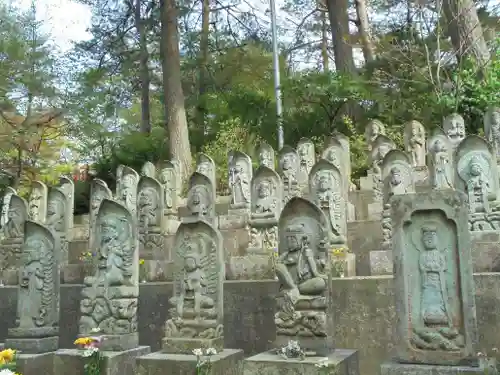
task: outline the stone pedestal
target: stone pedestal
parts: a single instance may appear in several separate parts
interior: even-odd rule
[[[136,358],[147,354],[151,351],[149,346],[141,346],[133,349],[122,351],[102,351],[102,368],[101,375],[134,375],[137,373]],[[84,366],[86,359],[83,355],[83,351],[78,349],[61,349],[55,352],[53,363],[53,374],[62,375],[84,375]]]
[[[403,364],[387,361],[381,365],[381,369],[380,374],[383,375],[456,375],[484,375],[489,374],[483,366],[474,367],[464,366],[448,366],[430,365],[408,364]],[[490,375],[494,374],[490,372]]]
[[[232,256],[229,260],[226,269],[226,276],[227,280],[259,280],[274,279],[275,275],[273,270],[271,257],[269,253],[265,254],[264,251],[260,254],[250,254],[242,256]]]
[[[196,373],[197,359],[196,355],[176,354],[168,354],[160,352],[156,352],[137,358],[137,375],[164,375],[168,374],[177,375],[192,375]],[[211,368],[204,375],[241,375],[243,372],[243,363],[244,355],[243,350],[225,349],[219,353],[210,357]]]
[[[328,358],[329,369],[322,367],[316,366],[325,360],[325,357],[307,357],[303,360],[299,359],[286,359],[276,354],[272,351],[265,352],[248,358],[244,361],[244,375],[265,375],[288,374],[313,375],[333,374],[338,375],[359,375],[358,355],[356,350],[336,349]]]
[[[385,275],[393,275],[393,267],[392,250],[376,250],[374,251],[370,251],[370,276]]]
[[[218,228],[221,230],[227,230],[234,229],[245,228],[248,224],[250,213],[249,209],[245,208],[233,209],[235,208],[229,208],[227,215],[218,215]]]
[[[24,375],[54,375],[54,356],[55,352],[48,352],[50,353],[30,354],[18,354],[16,357],[16,373]]]
[[[5,341],[5,347],[9,348],[28,354],[36,354],[52,352],[58,350],[59,338],[58,334],[59,332],[58,327],[41,327],[39,328],[26,329],[22,328],[10,328],[8,331],[8,337]]]
[[[367,207],[368,209],[368,216],[369,220],[380,220],[382,217],[383,207],[382,200],[371,203],[369,203]]]
[[[223,350],[224,342],[224,338],[220,337],[213,339],[200,339],[180,338],[176,338],[166,337],[162,339],[162,352],[166,353],[177,354],[182,354],[191,353],[195,349],[204,349],[213,348],[218,351]]]

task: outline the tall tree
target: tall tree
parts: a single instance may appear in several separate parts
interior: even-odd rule
[[[190,149],[189,136],[181,77],[179,42],[178,26],[177,22],[177,5],[175,0],[160,0],[161,28],[161,46],[163,85],[166,127],[168,134],[171,157],[178,160],[181,164],[184,178],[190,175],[190,171],[192,167],[192,159]]]

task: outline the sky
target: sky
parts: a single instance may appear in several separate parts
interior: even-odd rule
[[[90,34],[85,31],[90,27],[91,19],[91,11],[89,7],[70,0],[36,0],[36,5],[37,19],[43,22],[43,31],[50,33],[52,39],[63,53],[71,49],[73,41],[82,41],[90,38]],[[11,0],[11,2],[21,9],[29,10],[31,6],[31,0]]]

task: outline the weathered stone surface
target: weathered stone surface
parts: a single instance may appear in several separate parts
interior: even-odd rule
[[[54,352],[48,352],[50,353],[29,354],[25,354],[21,353],[16,355],[16,372],[20,374],[27,375],[54,375]]]
[[[163,351],[184,354],[188,354],[197,347],[206,347],[211,344],[218,351],[223,349],[223,282],[225,278],[225,271],[222,238],[221,234],[206,221],[197,220],[183,222],[176,233],[174,245],[174,295],[169,302],[172,306],[170,313],[172,317],[165,324],[165,337],[163,341]]]
[[[141,176],[152,178],[156,178],[156,167],[152,162],[148,161],[146,161],[143,165],[141,169]]]
[[[69,229],[73,219],[69,220],[67,216],[69,212],[67,208],[70,203],[69,197],[62,189],[55,187],[49,188],[47,208],[47,216],[44,224],[51,230],[53,231],[59,242],[59,246],[61,247],[58,260],[61,266],[67,264],[68,260],[68,241]]]
[[[47,204],[48,188],[43,182],[39,181],[33,181],[31,188],[31,193],[29,197],[28,204],[29,218],[34,221],[43,222],[46,217]]]
[[[277,298],[278,309],[275,315],[275,322],[277,329],[277,335],[275,343],[276,348],[286,346],[289,340],[297,340],[302,348],[317,355],[324,356],[329,354],[333,348],[333,339],[330,334],[333,330],[333,319],[330,309],[330,301],[326,302],[330,295],[328,289],[331,276],[330,268],[329,249],[330,240],[328,226],[328,221],[321,209],[310,201],[302,198],[294,197],[287,203],[282,212],[279,223],[279,255],[276,261],[276,274],[280,283],[281,291]],[[315,300],[326,300],[322,306],[312,306]],[[302,307],[301,302],[312,302],[311,306]]]
[[[272,266],[271,254],[248,254],[244,256],[232,256],[228,261],[226,276],[227,280],[259,280],[274,279],[275,275]]]
[[[455,176],[453,164],[453,148],[448,137],[443,130],[437,128],[432,136],[429,140],[427,145],[429,176],[429,183],[433,189],[450,189],[454,187],[454,180]]]
[[[267,143],[263,141],[259,145],[258,150],[257,148],[258,162],[259,166],[264,166],[273,170],[275,169],[275,152],[273,148]]]
[[[127,166],[121,165],[117,169],[117,175],[116,194],[115,198],[117,202],[123,205],[135,216],[137,209],[137,193],[139,178],[139,174],[133,169]]]
[[[297,153],[292,147],[285,145],[280,151],[278,157],[278,172],[281,178],[283,185],[283,206],[293,197],[300,195],[300,189],[298,180],[299,160]]]
[[[393,250],[396,293],[396,305],[399,312],[397,316],[396,357],[399,361],[414,363],[448,365],[471,363],[476,359],[477,330],[471,255],[470,250],[470,237],[468,232],[466,198],[462,193],[451,190],[434,190],[426,194],[394,196],[391,200],[391,214],[393,229]]]
[[[128,350],[137,346],[137,321],[139,265],[138,243],[136,232],[132,229],[135,221],[129,210],[125,206],[105,198],[102,202],[98,212],[96,224],[96,238],[94,251],[97,258],[97,267],[94,275],[85,278],[80,306],[81,314],[79,329],[81,335],[90,335],[93,329],[99,328],[104,338],[102,346],[103,350],[107,350],[108,346],[112,350]]]
[[[381,121],[377,120],[371,120],[367,125],[365,129],[365,140],[368,146],[368,151],[371,151],[375,142],[376,138],[380,135],[386,135],[385,126]]]
[[[121,351],[102,351],[102,359],[101,375],[137,375],[137,366],[136,361],[138,357],[146,355],[150,352],[150,347],[146,346],[141,346],[133,349]],[[84,358],[81,350],[75,349],[61,349],[54,353],[54,358],[53,362],[54,374],[63,375],[84,375],[85,356]]]
[[[465,127],[465,123],[463,117],[457,113],[453,113],[445,118],[443,121],[443,129],[445,133],[448,137],[450,141],[452,148],[456,149],[460,142],[465,138],[466,134]]]
[[[214,190],[217,185],[216,176],[216,167],[214,162],[212,158],[205,154],[201,153],[198,155],[196,167],[196,172],[201,174],[207,177],[210,181],[214,188]]]
[[[407,364],[402,364],[391,362],[386,362],[381,365],[380,375],[432,375],[436,374],[443,375],[483,375],[489,373],[484,370],[486,369],[480,367],[460,366],[445,366],[429,365]]]
[[[316,161],[316,155],[314,143],[310,139],[306,138],[301,138],[298,143],[297,146],[298,164],[299,162],[298,170],[297,179],[300,186],[307,186],[309,178],[309,174],[312,168]]]
[[[231,199],[230,208],[233,209],[250,208],[251,196],[251,184],[253,168],[252,167],[252,161],[250,157],[244,153],[239,151],[230,151],[228,154],[228,166],[229,170],[228,177],[228,182],[231,193]]]
[[[162,233],[162,224],[164,212],[164,198],[163,187],[159,181],[151,177],[143,176],[139,179],[138,187],[137,208],[138,235],[140,251],[152,248],[163,248],[163,241],[164,237]]]
[[[385,275],[392,275],[393,271],[393,267],[392,250],[374,250],[370,252],[370,276]]]
[[[65,176],[61,176],[59,179],[59,186],[58,186],[61,190],[66,196],[66,202],[65,207],[66,211],[65,215],[67,222],[67,226],[68,230],[73,227],[74,208],[75,194],[75,189],[73,180],[69,177]]]
[[[496,153],[497,159],[498,160],[500,156],[500,108],[495,106],[488,108],[484,116],[484,129],[485,137],[487,140],[493,147]]]
[[[187,217],[202,219],[208,221],[212,224],[214,224],[215,216],[215,186],[210,179],[204,174],[198,172],[194,172],[189,179],[188,187],[186,209],[187,207]]]
[[[9,329],[6,344],[13,349],[20,350],[26,353],[41,353],[56,350],[58,345],[59,303],[59,284],[60,278],[58,260],[59,252],[58,240],[48,228],[40,224],[26,220],[24,232],[24,240],[19,275],[19,285],[17,303],[16,326]]]
[[[197,371],[197,356],[190,354],[168,354],[157,352],[137,358],[138,367],[137,372],[138,375],[161,375],[166,374],[187,375],[191,375]],[[243,350],[226,349],[210,357],[211,366],[210,370],[202,373],[205,375],[241,375],[243,372]]]
[[[178,192],[178,185],[181,185],[180,181],[181,177],[176,171],[175,165],[171,161],[167,161],[162,163],[159,173],[159,177],[158,178],[161,183],[163,187],[164,197],[164,203],[165,215],[176,215],[178,206],[180,193],[180,188]]]
[[[307,357],[303,360],[299,359],[286,359],[271,352],[262,353],[248,358],[244,360],[244,375],[320,375],[324,374],[326,369],[316,366],[320,363],[324,362],[326,357]],[[356,350],[336,349],[333,353],[328,356],[328,365],[332,367],[327,374],[334,373],[338,375],[359,375],[359,369],[358,354]]]
[[[410,155],[411,163],[412,167],[418,167],[425,166],[426,140],[425,133],[425,129],[422,124],[417,121],[411,121],[405,124],[404,133],[404,139],[405,151]]]
[[[94,239],[95,229],[94,229],[98,211],[101,204],[104,199],[112,199],[112,193],[105,182],[100,179],[94,179],[91,181],[90,194],[89,221],[89,228],[93,228],[89,232],[89,244],[91,244]],[[92,247],[92,245],[89,246]]]

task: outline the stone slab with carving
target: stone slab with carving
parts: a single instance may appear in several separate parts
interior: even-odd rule
[[[258,165],[260,166],[264,166],[273,170],[275,169],[275,152],[273,148],[269,144],[265,142],[261,142],[258,147],[257,151],[258,161]]]
[[[164,215],[169,216],[174,216],[176,219],[177,213],[178,196],[177,187],[178,183],[176,182],[182,177],[176,173],[176,169],[174,164],[170,161],[162,162],[159,172],[159,180],[163,187],[164,197]]]
[[[207,177],[211,182],[215,190],[217,186],[216,175],[216,167],[215,163],[211,157],[202,153],[197,156],[196,172],[201,174]]]
[[[162,224],[164,209],[164,199],[163,186],[159,181],[152,177],[142,176],[139,181],[138,186],[137,210],[140,252],[151,249],[163,249],[163,241],[164,237],[162,233]]]
[[[17,194],[16,190],[13,188],[9,186],[7,186],[4,191],[3,193],[2,202],[2,206],[0,220],[0,226],[3,226],[2,227],[7,223],[8,219],[8,214],[9,210],[10,202],[12,195]]]
[[[365,129],[365,141],[367,144],[368,151],[372,151],[376,138],[380,135],[386,135],[385,126],[381,121],[374,119],[376,120],[371,120],[367,125]]]
[[[425,166],[426,142],[425,129],[421,123],[413,120],[405,124],[404,131],[404,140],[405,150],[410,156],[411,163],[412,167],[420,167]]]
[[[142,166],[140,175],[146,177],[152,178],[156,178],[156,167],[152,162],[148,161],[146,161]]]
[[[27,353],[40,353],[53,351],[58,348],[59,334],[59,307],[60,295],[59,286],[60,278],[58,261],[59,255],[58,239],[50,229],[41,224],[26,220],[24,231],[24,242],[22,248],[21,266],[19,272],[19,284],[17,304],[16,327],[8,329],[8,338],[5,343],[7,347]]]
[[[488,108],[484,115],[483,122],[484,120],[484,131],[486,140],[490,143],[495,151],[497,159],[497,163],[500,158],[500,107],[492,107]]]
[[[96,233],[93,251],[96,255],[97,266],[93,275],[85,278],[80,305],[81,317],[79,323],[79,335],[91,335],[92,330],[99,329],[103,336],[102,349],[114,351],[129,350],[138,346],[137,316],[139,285],[139,263],[137,235],[134,226],[136,221],[131,212],[123,205],[111,200],[104,199],[99,209],[96,222],[93,229]]]
[[[69,211],[67,209],[69,202],[68,195],[64,191],[57,187],[51,187],[48,194],[47,213],[45,225],[51,229],[58,238],[60,248],[59,257],[60,255],[59,261],[60,265],[66,265],[68,261],[68,238],[70,221],[69,221],[67,216]]]
[[[90,198],[89,221],[89,227],[93,228],[97,217],[97,213],[101,204],[104,199],[112,199],[112,193],[105,182],[100,179],[94,179],[91,181],[90,192]],[[92,249],[93,231],[89,231],[89,248],[90,246]]]
[[[204,174],[195,171],[191,176],[188,183],[188,187],[186,207],[188,212],[188,218],[199,218],[213,223],[215,219],[215,202],[216,196],[215,187],[211,180]]]
[[[316,162],[316,156],[314,143],[310,139],[306,138],[301,138],[298,143],[296,152],[297,152],[299,163],[297,178],[298,182],[300,186],[307,186],[309,174],[313,166]]]
[[[281,214],[279,224],[279,255],[276,263],[276,272],[280,285],[280,292],[277,298],[277,311],[275,315],[276,335],[275,347],[282,347],[287,345],[289,340],[297,340],[301,347],[313,355],[328,355],[333,349],[333,318],[331,308],[329,288],[331,278],[329,254],[329,246],[330,242],[328,226],[328,220],[321,209],[309,200],[297,197],[293,197],[287,204]]]
[[[74,208],[75,196],[75,188],[73,180],[70,177],[62,176],[59,179],[59,183],[58,188],[65,194],[67,198],[66,211],[67,211],[65,216],[67,221],[67,228],[70,229],[73,227]]]
[[[280,151],[278,157],[278,174],[280,175],[283,185],[283,206],[293,197],[301,195],[298,179],[299,163],[299,158],[296,151],[292,147],[285,145]]]
[[[230,209],[232,210],[245,209],[250,207],[251,197],[252,163],[252,161],[250,157],[244,153],[237,151],[230,151],[228,154],[228,167],[229,171],[228,176],[229,181],[228,181],[231,193]]]
[[[218,351],[222,350],[224,346],[223,317],[223,283],[225,279],[225,269],[222,237],[219,231],[206,221],[200,220],[184,221],[179,227],[175,237],[174,246],[174,295],[170,300],[171,307],[170,312],[171,318],[165,324],[165,336],[162,342],[162,351],[166,353],[191,354],[193,349],[202,348],[214,348]]]
[[[31,191],[28,202],[29,212],[29,216],[30,220],[41,222],[45,221],[47,206],[48,187],[44,183],[40,181],[32,181]]]
[[[391,200],[391,213],[393,228],[393,249],[395,296],[396,300],[396,358],[401,362],[444,365],[463,365],[476,363],[477,326],[470,242],[468,228],[466,198],[462,192],[451,190],[432,190],[431,192],[412,195],[394,196]]]
[[[454,176],[455,176],[453,164],[453,149],[449,139],[445,132],[441,129],[437,128],[432,136],[428,141],[427,146],[427,163],[429,171],[429,182],[433,189],[450,189],[454,188]]]
[[[139,180],[139,174],[133,169],[127,166],[121,165],[117,168],[117,175],[116,196],[115,198],[117,202],[122,204],[135,216],[137,209],[137,187]]]
[[[448,137],[453,150],[455,150],[460,143],[466,136],[465,122],[462,116],[456,113],[453,113],[445,118],[443,121],[443,129],[445,133]]]

